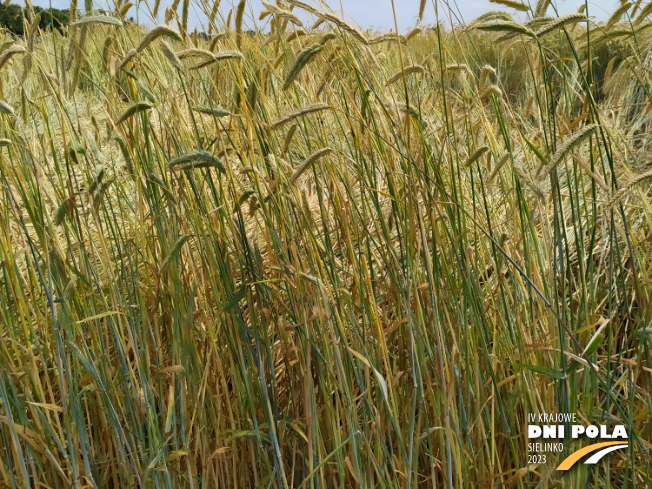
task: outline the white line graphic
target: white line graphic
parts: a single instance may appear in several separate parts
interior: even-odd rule
[[[586,460],[585,464],[595,464],[605,456],[609,453],[618,449],[624,448],[628,446],[627,443],[623,445],[617,445],[608,447],[603,449],[599,451],[593,455],[587,460]]]

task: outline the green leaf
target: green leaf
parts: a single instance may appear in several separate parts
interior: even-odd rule
[[[585,352],[585,356],[589,356],[596,351],[602,342],[604,340],[605,336],[601,334],[600,334],[596,336],[586,348]]]
[[[169,265],[172,261],[180,252],[183,246],[186,242],[192,235],[185,235],[180,237],[177,241],[173,246],[171,250],[164,260],[159,270],[161,274]]]
[[[519,364],[515,364],[515,366],[523,368],[540,374],[545,375],[554,379],[564,379],[567,375],[563,372],[559,371],[545,367],[531,365]]]
[[[227,312],[235,307],[245,296],[246,290],[246,286],[243,285],[238,291],[236,291],[227,304],[224,307],[222,311]]]

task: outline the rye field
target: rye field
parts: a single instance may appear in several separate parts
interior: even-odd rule
[[[608,20],[596,20],[590,2],[574,14],[559,16],[555,3],[496,0],[493,12],[463,22],[445,1],[397,1],[392,8],[413,10],[415,27],[407,32],[364,30],[335,5],[289,0],[265,3],[262,15],[247,1],[141,1],[136,19],[132,3],[71,5],[69,26],[43,30],[28,0],[22,7],[25,36],[0,33],[0,487],[15,489],[331,488],[562,489],[652,487],[652,184],[652,1],[621,2]],[[591,440],[565,437],[562,451],[532,463],[528,446],[528,415],[573,412],[582,425],[626,426],[629,445],[598,463],[559,473],[557,464]],[[439,24],[419,23],[427,10]]]

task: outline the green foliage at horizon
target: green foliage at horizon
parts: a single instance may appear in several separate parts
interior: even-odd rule
[[[29,25],[31,21],[30,17],[22,7],[14,4],[7,5],[4,3],[0,3],[0,27],[15,35],[20,36],[24,35],[26,24]],[[61,30],[69,24],[69,9],[63,9],[50,8],[44,9],[37,6],[33,8],[35,14],[41,14],[41,18],[39,24],[39,28],[43,30],[50,28]]]

